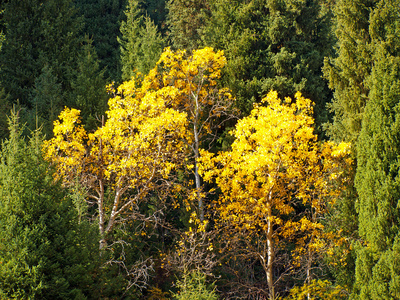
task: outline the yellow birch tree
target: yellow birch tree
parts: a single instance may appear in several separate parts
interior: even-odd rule
[[[135,218],[139,214],[138,209],[141,202],[146,200],[150,193],[157,191],[162,198],[172,187],[169,174],[183,161],[184,146],[183,142],[187,129],[187,114],[169,107],[177,93],[173,87],[168,87],[158,90],[148,89],[150,82],[132,79],[119,87],[114,93],[114,97],[109,100],[109,109],[107,113],[107,121],[93,133],[86,133],[79,119],[79,111],[66,108],[60,115],[59,120],[54,123],[54,137],[44,144],[45,157],[56,164],[59,175],[66,186],[75,184],[77,179],[88,192],[88,201],[95,205],[99,221],[99,229],[101,237],[100,248],[107,246],[107,238],[112,231],[116,223],[123,221],[127,218]],[[111,199],[106,198],[106,194],[112,195]]]
[[[242,233],[242,239],[252,241],[245,244],[246,250],[257,259],[265,272],[269,299],[276,299],[275,285],[283,276],[274,279],[274,267],[279,258],[275,254],[289,242],[297,246],[292,255],[293,264],[299,256],[314,251],[318,251],[319,235],[323,232],[323,227],[318,218],[326,209],[327,199],[336,197],[338,192],[332,188],[331,182],[340,175],[340,160],[349,153],[349,144],[336,145],[332,143],[319,144],[313,131],[312,102],[297,93],[293,102],[289,97],[281,101],[273,90],[261,101],[268,106],[256,105],[249,116],[239,121],[232,133],[235,138],[231,151],[223,152],[215,156],[204,151],[201,154],[201,171],[206,181],[215,181],[221,192],[219,199],[215,205],[217,225],[226,227],[238,234]]]
[[[232,105],[234,100],[228,89],[218,87],[217,82],[221,75],[221,71],[226,64],[226,59],[222,50],[216,52],[211,48],[207,47],[203,49],[193,50],[191,54],[187,54],[185,50],[172,51],[170,48],[166,48],[160,58],[155,69],[147,75],[147,79],[156,84],[156,88],[161,89],[169,87],[175,87],[177,94],[174,100],[173,107],[179,111],[186,112],[189,124],[186,141],[189,147],[190,152],[188,165],[193,166],[192,170],[194,177],[195,192],[193,196],[198,203],[198,214],[201,221],[204,221],[204,209],[201,179],[198,169],[198,164],[197,162],[200,157],[200,148],[209,146],[217,137],[216,132],[220,127],[222,123],[233,117]]]

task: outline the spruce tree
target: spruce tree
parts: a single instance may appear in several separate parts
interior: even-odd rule
[[[5,299],[13,298],[22,299],[83,299],[92,293],[90,286],[93,282],[92,276],[93,269],[96,265],[96,251],[97,245],[92,237],[96,235],[91,229],[82,223],[78,226],[75,210],[66,192],[58,183],[54,182],[51,169],[41,156],[41,140],[40,133],[36,132],[28,142],[23,139],[16,115],[11,117],[10,130],[10,138],[4,142],[0,156],[0,298]]]
[[[328,105],[332,118],[330,123],[325,124],[327,133],[333,140],[351,142],[352,146],[352,156],[354,160],[354,168],[348,172],[350,180],[346,185],[342,195],[336,202],[328,219],[329,225],[341,232],[348,242],[347,248],[350,248],[350,244],[359,238],[358,233],[358,214],[355,205],[358,197],[354,182],[357,166],[357,142],[361,128],[361,122],[368,97],[369,91],[367,79],[371,72],[372,56],[370,46],[371,40],[369,28],[370,13],[376,8],[376,0],[339,0],[333,4],[334,24],[333,28],[336,38],[336,51],[335,55],[325,59],[323,69],[324,77],[329,81],[329,86],[333,91],[333,100]],[[355,253],[352,247],[345,259],[347,264],[339,263],[334,264],[332,271],[339,284],[351,290],[355,279]]]
[[[188,1],[182,0],[171,0],[167,2],[168,16],[167,14],[168,36],[174,49],[185,49],[191,51],[202,47],[202,30],[205,21],[209,18],[210,12],[209,0],[192,0]]]
[[[79,10],[79,14],[82,14],[84,18],[84,31],[93,41],[93,45],[98,55],[99,61],[99,67],[101,70],[105,69],[104,77],[119,82],[121,77],[120,54],[119,45],[116,37],[121,37],[120,28],[120,24],[123,19],[127,0],[76,0],[76,5]]]
[[[87,35],[77,58],[78,65],[76,78],[72,80],[71,84],[73,91],[71,95],[76,104],[76,107],[81,110],[81,115],[88,130],[93,129],[97,127],[96,120],[100,120],[101,116],[105,114],[108,97],[106,90],[107,80],[104,78],[106,69],[100,70],[100,63],[95,49],[92,44],[92,41]]]
[[[121,48],[122,80],[129,80],[135,73],[139,72],[143,74],[147,74],[149,70],[153,68],[158,60],[163,50],[164,42],[155,24],[148,16],[144,17],[138,0],[129,0],[125,13],[127,19],[121,23],[121,29],[122,36],[119,41]]]
[[[328,128],[328,133],[333,139],[344,141],[351,142],[355,145],[361,129],[361,122],[363,113],[368,97],[369,89],[366,83],[366,78],[370,75],[372,63],[371,62],[371,51],[369,45],[371,39],[369,29],[370,14],[376,7],[377,0],[338,0],[334,6],[335,24],[335,32],[337,39],[337,56],[329,59],[325,59],[324,68],[324,76],[329,80],[329,86],[334,92],[334,98],[330,105],[330,109],[334,115],[332,124]]]
[[[76,65],[75,59],[79,48],[80,34],[82,27],[82,19],[78,16],[72,0],[28,0],[26,1],[10,1],[2,5],[6,39],[0,53],[0,80],[5,92],[9,94],[11,103],[19,103],[29,108],[33,108],[32,92],[35,84],[35,80],[40,76],[44,67],[49,65],[61,86],[63,91],[67,92],[71,90],[70,80]]]
[[[202,34],[201,38],[204,46],[210,46],[214,48],[223,50],[228,62],[223,77],[223,85],[229,87],[233,92],[237,100],[237,104],[238,108],[246,113],[250,112],[254,101],[261,99],[260,94],[262,90],[262,79],[266,77],[268,72],[263,59],[267,59],[265,50],[269,47],[262,36],[264,22],[268,12],[264,1],[238,1],[217,0],[209,3],[211,14],[209,18],[205,20],[203,27],[196,30]]]
[[[373,54],[373,65],[371,74],[367,81],[369,92],[362,123],[362,127],[357,146],[357,154],[358,164],[356,178],[356,186],[359,196],[357,207],[359,215],[359,233],[362,240],[357,246],[356,277],[352,299],[400,299],[400,214],[399,210],[400,202],[400,97],[400,8],[397,1],[382,1],[377,4],[376,8],[371,14],[370,23],[371,47]]]
[[[65,101],[63,95],[61,85],[58,80],[51,67],[45,65],[42,70],[42,72],[35,80],[35,84],[32,92],[33,104],[33,114],[31,114],[31,118],[37,118],[40,124],[43,124],[44,128],[44,133],[47,137],[52,135],[52,125],[60,112],[61,108],[61,104]],[[28,123],[34,126],[35,120],[31,119]]]
[[[260,0],[252,1],[237,1],[217,0],[210,3],[211,16],[201,31],[203,40],[205,45],[225,50],[228,62],[224,79],[226,83],[233,91],[238,100],[238,105],[242,110],[249,111],[252,106],[252,102],[260,100],[261,96],[267,93],[272,89],[277,90],[281,96],[289,96],[299,91],[316,103],[315,114],[319,127],[326,119],[325,104],[329,96],[328,87],[321,77],[322,73],[323,57],[331,53],[333,41],[330,31],[330,11],[323,1],[274,0],[265,2]]]

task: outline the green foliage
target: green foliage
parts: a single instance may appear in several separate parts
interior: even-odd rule
[[[357,208],[359,215],[359,231],[362,242],[357,245],[356,278],[353,299],[388,299],[399,298],[400,294],[399,278],[400,268],[398,257],[400,218],[399,208],[400,190],[399,164],[400,142],[400,39],[400,10],[397,1],[380,1],[371,15],[370,22],[371,46],[374,64],[368,82],[369,93],[357,146],[357,154],[358,164],[355,184],[359,197]]]
[[[289,96],[299,91],[316,103],[315,115],[319,126],[326,120],[325,105],[329,95],[326,84],[321,77],[321,67],[323,63],[323,57],[331,53],[333,42],[330,32],[330,14],[321,1],[286,0],[282,1],[236,1],[218,0],[210,3],[211,16],[202,30],[202,38],[205,45],[225,50],[228,62],[224,79],[226,83],[233,91],[238,101],[237,105],[242,111],[249,112],[253,101],[261,99],[262,94],[266,94],[272,89],[277,90],[280,96]]]
[[[8,124],[6,116],[8,115],[11,110],[12,106],[8,100],[8,98],[3,88],[2,89],[0,85],[0,116],[4,117],[0,118],[0,141],[5,139],[8,135]]]
[[[211,16],[205,23],[201,31],[204,44],[219,49],[223,49],[227,58],[228,63],[225,72],[223,85],[229,87],[233,92],[237,100],[237,107],[248,114],[251,110],[253,101],[260,98],[259,94],[262,90],[262,78],[267,77],[267,72],[264,61],[267,57],[263,51],[268,47],[261,34],[264,26],[263,22],[268,13],[264,2],[259,0],[255,1],[236,1],[218,0],[210,3]]]
[[[277,91],[283,96],[289,96],[300,90],[305,97],[312,99],[315,104],[314,114],[317,133],[322,134],[322,124],[328,121],[325,105],[331,96],[327,85],[322,78],[321,68],[323,64],[324,57],[332,54],[334,42],[331,32],[331,12],[325,5],[324,1],[285,0],[285,1],[274,0],[268,2],[268,15],[264,23],[264,29],[262,35],[266,41],[268,46],[266,53],[268,60],[264,62],[269,70],[263,82],[263,93],[268,92],[272,89]]]
[[[33,99],[33,106],[32,114],[37,117],[39,122],[44,125],[45,132],[46,136],[52,136],[52,123],[57,117],[60,111],[61,105],[64,101],[60,83],[58,83],[57,76],[53,72],[52,68],[47,65],[45,65],[42,70],[42,73],[35,79],[35,83],[34,88],[32,93]],[[37,122],[31,122],[30,125],[33,125]]]
[[[176,285],[178,292],[173,294],[173,299],[180,300],[216,300],[219,298],[215,291],[214,284],[208,286],[206,283],[206,275],[198,271],[191,271],[193,272],[188,272],[184,274],[182,280],[177,280]]]
[[[76,0],[76,4],[80,14],[83,14],[85,26],[84,29],[85,34],[89,35],[93,40],[93,45],[99,57],[99,70],[105,70],[104,77],[119,82],[121,77],[120,55],[119,46],[117,39],[121,35],[120,30],[120,23],[124,16],[123,12],[126,5],[126,0]]]
[[[209,19],[210,12],[210,8],[207,0],[192,0],[188,1],[182,0],[171,0],[167,2],[168,15],[167,17],[168,31],[169,29],[168,36],[174,49],[185,49],[191,51],[199,48],[203,45],[201,39],[202,33],[202,28],[204,25],[205,20]]]
[[[51,70],[64,91],[70,91],[70,78],[76,65],[75,59],[79,48],[79,35],[82,28],[82,19],[78,16],[72,0],[50,0],[46,1],[34,0],[27,1],[10,1],[2,4],[6,39],[3,44],[0,54],[0,79],[6,93],[10,95],[10,102],[15,103],[19,100],[21,104],[30,108],[33,108],[32,93],[36,80],[40,75],[46,64]]]
[[[333,139],[350,142],[355,146],[359,134],[361,129],[361,122],[368,95],[369,89],[366,83],[366,79],[369,75],[371,71],[371,52],[368,45],[371,39],[369,29],[370,15],[376,6],[377,0],[338,0],[334,6],[335,24],[335,32],[337,39],[337,57],[325,59],[324,66],[324,75],[329,81],[329,87],[334,90],[334,97],[333,101],[329,106],[330,110],[334,113],[333,122],[328,128],[328,133]]]
[[[148,16],[144,17],[141,12],[138,0],[129,0],[125,13],[127,18],[127,21],[122,21],[120,31],[121,29],[122,37],[118,40],[121,46],[122,80],[129,80],[138,72],[146,74],[154,67],[160,56],[163,50],[164,42],[154,22]]]
[[[10,138],[4,143],[0,158],[0,238],[1,242],[0,251],[0,294],[2,298],[35,299],[83,299],[91,294],[90,287],[93,282],[92,273],[96,264],[96,242],[94,238],[95,234],[87,224],[77,225],[75,211],[69,198],[59,184],[54,182],[51,170],[47,163],[43,161],[41,154],[41,142],[40,133],[36,132],[27,143],[21,136],[21,129],[18,124],[17,117],[12,115],[10,130]]]
[[[77,75],[71,83],[73,90],[72,97],[76,104],[76,107],[80,109],[82,117],[88,129],[94,129],[96,127],[96,119],[100,119],[100,115],[104,115],[106,109],[108,97],[106,90],[106,81],[104,77],[105,70],[100,70],[100,64],[95,50],[90,39],[86,35],[86,37],[79,55],[77,59],[78,63],[77,71]]]
[[[333,116],[332,123],[326,124],[327,134],[334,140],[352,142],[352,156],[356,157],[358,139],[361,129],[361,124],[370,89],[367,84],[367,79],[371,72],[372,56],[370,45],[370,31],[369,27],[370,17],[376,6],[376,0],[341,0],[333,3],[334,23],[334,30],[337,40],[336,56],[325,59],[323,70],[324,76],[329,82],[329,86],[333,91],[333,101],[327,105]],[[358,239],[358,213],[355,205],[358,197],[354,182],[358,162],[355,160],[354,171],[350,171],[351,180],[331,211],[328,223],[342,233],[351,244]],[[355,280],[354,268],[356,255],[353,248],[346,259],[346,264],[340,263],[336,264],[332,270],[340,284],[347,286],[351,289]]]

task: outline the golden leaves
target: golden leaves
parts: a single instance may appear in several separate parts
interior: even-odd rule
[[[288,97],[281,101],[276,92],[272,91],[261,102],[268,106],[255,105],[249,116],[239,121],[231,133],[235,138],[231,151],[222,152],[215,156],[205,151],[201,152],[200,169],[205,181],[215,181],[223,194],[217,204],[219,223],[227,222],[238,229],[264,228],[256,233],[261,237],[266,234],[271,221],[275,229],[273,234],[276,239],[290,239],[306,233],[315,235],[324,229],[314,215],[325,212],[327,199],[337,196],[337,189],[330,183],[335,177],[341,175],[340,161],[349,155],[349,145],[345,144],[336,145],[331,143],[320,146],[313,131],[312,102],[296,92],[294,101]],[[296,207],[301,206],[310,207],[311,214],[296,215]]]
[[[60,114],[59,119],[54,122],[54,138],[48,141],[45,141],[43,145],[45,159],[54,161],[58,167],[58,173],[56,173],[56,177],[68,177],[75,173],[78,173],[82,171],[82,165],[86,151],[84,143],[87,139],[87,136],[86,132],[80,123],[80,117],[79,119],[80,110],[65,108],[65,110]]]

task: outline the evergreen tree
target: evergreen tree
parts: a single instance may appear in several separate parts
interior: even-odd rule
[[[164,42],[153,21],[148,16],[144,17],[140,8],[138,0],[129,0],[125,13],[127,18],[121,25],[122,38],[118,40],[121,46],[122,80],[129,80],[135,73],[139,72],[143,74],[147,74],[149,70],[153,68],[161,55],[163,48]]]
[[[83,119],[88,129],[92,129],[96,127],[96,119],[100,119],[100,116],[105,114],[108,97],[106,90],[106,86],[107,82],[104,78],[105,70],[100,70],[100,63],[96,53],[95,49],[92,45],[92,42],[87,35],[86,37],[80,53],[77,59],[78,65],[76,78],[72,81],[71,85],[73,89],[72,97],[76,103],[76,107],[81,110]]]
[[[139,0],[140,6],[140,7],[144,13],[144,16],[148,16],[154,23],[157,27],[159,32],[164,36],[168,28],[166,22],[167,15],[167,11],[166,4],[167,0]]]
[[[354,169],[348,174],[351,178],[342,195],[337,201],[328,220],[329,225],[340,231],[349,243],[348,247],[352,249],[345,258],[346,264],[338,263],[334,264],[332,271],[338,283],[351,290],[355,280],[355,253],[350,244],[359,238],[358,233],[358,215],[355,204],[358,200],[357,190],[354,186],[354,179],[357,167],[357,142],[361,127],[361,122],[368,97],[369,91],[367,79],[371,72],[372,56],[370,46],[371,40],[369,28],[370,16],[376,5],[377,0],[339,0],[333,4],[334,24],[334,31],[337,40],[335,57],[325,58],[323,70],[324,76],[329,82],[329,86],[333,91],[333,101],[327,105],[333,117],[332,123],[326,125],[327,133],[333,140],[352,142],[352,155],[354,159]]]
[[[204,45],[223,50],[227,58],[228,63],[223,78],[223,85],[229,87],[233,92],[237,100],[237,106],[243,111],[247,113],[251,110],[253,101],[261,99],[260,94],[262,90],[262,79],[267,76],[267,71],[263,61],[265,53],[262,52],[269,46],[261,36],[264,21],[268,11],[264,2],[259,0],[253,1],[238,1],[217,0],[210,3],[211,17],[205,21],[202,29],[196,29],[201,32]]]
[[[0,253],[0,298],[5,299],[13,298],[22,299],[83,299],[91,294],[90,286],[93,282],[92,276],[93,268],[96,264],[96,245],[93,231],[82,223],[78,226],[76,220],[76,213],[66,192],[59,184],[54,182],[51,170],[48,164],[43,161],[41,154],[41,140],[39,132],[35,132],[28,143],[21,136],[21,129],[18,124],[17,117],[13,114],[10,125],[10,137],[3,145],[0,157],[0,238],[1,242]]]
[[[15,104],[18,100],[23,105],[33,109],[32,92],[37,78],[41,75],[43,69],[46,65],[51,69],[63,91],[68,93],[71,89],[70,81],[76,67],[76,58],[80,40],[80,33],[82,26],[82,19],[78,17],[72,0],[29,0],[25,1],[10,1],[3,4],[3,21],[6,28],[5,32],[6,38],[0,53],[0,81],[6,93],[10,95],[10,101]]]
[[[277,91],[283,96],[289,96],[301,91],[304,96],[310,99],[315,103],[314,112],[318,133],[322,134],[322,124],[328,121],[326,105],[330,97],[328,86],[322,78],[322,69],[324,57],[332,54],[334,40],[331,31],[331,11],[325,1],[317,0],[308,1],[296,0],[274,0],[268,2],[268,12],[263,33],[268,46],[266,53],[268,60],[263,63],[267,65],[268,71],[267,75],[263,82],[263,92],[267,93],[272,89]]]
[[[325,104],[330,95],[325,82],[321,79],[322,71],[323,57],[331,53],[333,39],[330,33],[330,12],[323,1],[314,0],[310,1],[288,0],[281,1],[275,0],[266,2],[261,0],[251,1],[237,1],[217,0],[210,4],[212,15],[201,30],[205,45],[225,50],[228,61],[225,80],[238,98],[238,104],[241,109],[249,111],[253,101],[260,100],[261,96],[273,89],[277,90],[281,96],[288,96],[300,91],[316,103],[315,112],[318,126],[326,120]]]
[[[47,65],[45,65],[42,70],[42,73],[35,79],[35,83],[33,91],[33,110],[34,114],[31,114],[31,117],[36,117],[40,123],[44,125],[44,128],[46,136],[52,136],[52,124],[56,119],[60,111],[61,104],[64,102],[63,95],[61,87],[61,83],[58,82],[57,77],[53,72],[52,68]],[[29,123],[31,126],[35,126],[35,121],[31,119]]]
[[[79,10],[80,14],[83,14],[85,23],[84,32],[93,39],[93,45],[98,55],[99,61],[99,67],[101,70],[105,69],[105,78],[110,78],[115,81],[119,82],[121,77],[120,54],[119,45],[117,39],[121,35],[120,30],[120,24],[124,16],[123,12],[126,6],[126,0],[76,0],[76,5]]]
[[[334,96],[332,104],[330,104],[330,110],[334,113],[333,122],[328,128],[328,133],[333,139],[347,141],[355,145],[361,128],[361,122],[369,91],[366,80],[370,73],[372,64],[371,59],[371,53],[369,45],[371,39],[369,31],[370,14],[376,6],[377,0],[338,0],[334,7],[335,23],[335,32],[337,39],[337,57],[328,59],[325,59],[324,70],[324,75],[329,81],[329,86],[334,92]]]
[[[362,123],[362,127],[359,137],[357,151],[358,164],[356,178],[356,186],[359,196],[357,207],[359,215],[359,232],[363,242],[357,245],[356,276],[353,299],[400,299],[400,214],[399,210],[400,202],[400,167],[399,162],[400,154],[400,8],[397,1],[386,1],[382,0],[377,5],[370,18],[370,30],[373,65],[371,75],[367,81],[369,92]]]
[[[175,49],[185,49],[191,51],[202,47],[201,34],[204,23],[209,17],[210,12],[209,9],[210,8],[207,0],[192,0],[188,1],[182,0],[169,0],[167,4],[168,13],[167,17],[168,31],[169,29],[168,36],[171,43]]]

